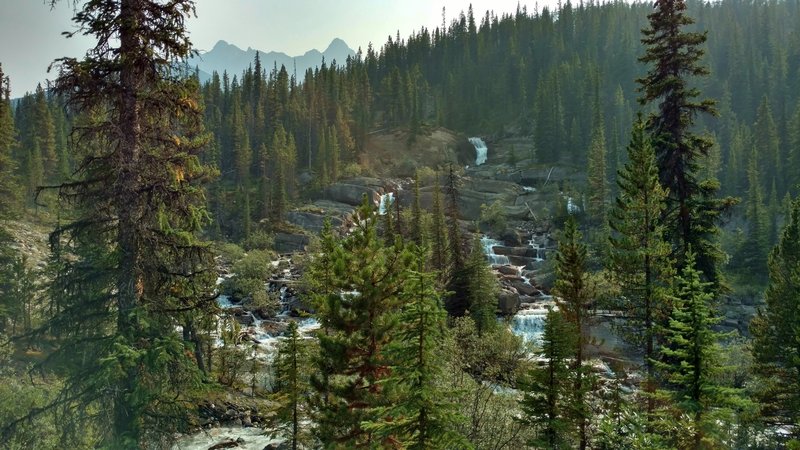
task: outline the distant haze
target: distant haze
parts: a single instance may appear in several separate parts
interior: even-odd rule
[[[323,59],[329,63],[335,60],[339,63],[344,63],[348,56],[352,56],[356,53],[343,41],[337,38],[332,41],[324,51],[310,50],[301,55],[290,56],[282,52],[268,52],[250,48],[243,50],[233,45],[221,40],[208,52],[203,52],[189,61],[190,68],[199,67],[201,82],[205,82],[214,71],[220,74],[227,71],[230,76],[240,76],[243,70],[252,65],[257,51],[263,68],[268,72],[274,67],[279,68],[284,65],[291,76],[296,69],[298,79],[302,80],[304,72],[310,68],[318,67]]]
[[[469,7],[470,0],[407,0],[403,1],[377,0],[349,0],[338,2],[326,0],[196,0],[198,18],[189,20],[188,27],[195,46],[202,51],[210,51],[220,39],[243,49],[251,48],[269,52],[282,52],[291,56],[302,55],[313,48],[323,52],[334,38],[340,38],[355,50],[366,47],[371,41],[376,49],[381,47],[389,35],[393,36],[399,31],[402,38],[423,26],[432,29],[442,23],[442,7],[446,8],[447,23]],[[61,36],[62,31],[73,31],[71,0],[61,0],[52,11],[44,0],[0,0],[0,62],[5,73],[11,77],[12,96],[20,96],[27,91],[33,91],[37,83],[54,78],[56,74],[45,72],[48,66],[54,59],[64,56],[81,56],[93,43],[92,39],[81,36],[68,40]],[[478,21],[488,9],[500,14],[514,12],[519,4],[532,10],[546,6],[554,7],[558,1],[476,0],[471,2]]]

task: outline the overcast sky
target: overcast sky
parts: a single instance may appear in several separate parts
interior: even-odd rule
[[[522,0],[328,0],[196,0],[198,17],[188,22],[192,40],[198,50],[210,50],[220,38],[244,49],[248,47],[266,51],[282,51],[294,57],[312,49],[324,50],[333,38],[342,38],[352,49],[365,48],[370,41],[378,48],[399,30],[402,38],[424,25],[430,29],[440,24],[442,8],[446,9],[447,23],[472,3],[478,21],[488,8],[499,14],[515,11],[518,3],[532,11],[537,6],[556,5],[556,0],[527,1]],[[84,37],[68,39],[61,36],[62,32],[72,30],[72,0],[63,0],[51,11],[47,0],[0,0],[0,62],[6,75],[11,77],[12,96],[19,96],[34,89],[37,83],[54,77],[54,73],[46,74],[47,65],[60,56],[81,56],[93,41]]]

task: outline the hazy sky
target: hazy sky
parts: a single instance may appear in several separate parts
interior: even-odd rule
[[[282,51],[294,57],[314,48],[323,51],[333,38],[339,37],[348,43],[351,48],[366,47],[370,41],[378,48],[399,30],[402,38],[424,25],[431,29],[440,24],[442,8],[446,8],[447,23],[472,2],[476,17],[480,19],[487,9],[499,13],[515,11],[518,3],[532,11],[537,6],[554,5],[557,0],[524,1],[511,0],[326,0],[196,0],[198,18],[189,21],[191,36],[197,50],[210,50],[218,40],[223,39],[244,49],[248,47],[266,51]],[[11,77],[12,96],[19,96],[34,89],[37,83],[56,75],[46,73],[47,66],[55,59],[62,56],[81,56],[93,42],[85,37],[66,39],[60,34],[72,29],[70,0],[63,0],[51,11],[47,0],[0,0],[0,62],[6,75]]]

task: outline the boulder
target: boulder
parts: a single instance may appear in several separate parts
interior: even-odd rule
[[[500,314],[508,316],[516,314],[518,312],[520,305],[520,298],[519,294],[510,290],[503,289],[500,294],[498,298],[498,309]]]
[[[287,213],[286,219],[288,222],[313,233],[317,234],[322,231],[326,218],[330,221],[333,228],[339,228],[343,223],[342,219],[338,217],[304,211],[291,211]]]
[[[496,266],[496,270],[502,274],[505,275],[511,275],[516,276],[520,273],[516,267],[506,265],[504,266]]]
[[[478,178],[472,178],[465,182],[464,188],[483,193],[502,194],[518,195],[523,192],[523,188],[517,184],[512,182]]]
[[[498,246],[494,246],[493,249],[495,254],[500,255],[512,256],[527,257],[535,257],[535,250],[528,247],[520,247]]]
[[[274,248],[277,253],[292,253],[305,251],[307,245],[309,244],[310,240],[308,236],[303,234],[288,233],[279,232],[275,234],[274,243]]]
[[[325,198],[329,200],[354,206],[359,206],[362,202],[365,194],[370,202],[377,202],[379,196],[378,191],[375,187],[355,184],[351,184],[340,182],[331,185],[325,189]]]
[[[522,281],[516,281],[511,284],[517,292],[522,295],[528,296],[532,296],[540,292],[536,288],[529,284]]]

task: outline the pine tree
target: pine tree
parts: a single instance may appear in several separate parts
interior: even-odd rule
[[[753,345],[753,353],[756,363],[755,370],[759,377],[759,395],[762,406],[762,415],[767,423],[793,425],[794,439],[800,439],[800,431],[796,426],[800,421],[800,350],[797,345],[800,341],[800,266],[800,201],[795,199],[788,214],[787,224],[783,230],[780,241],[769,255],[769,282],[765,297],[765,305],[751,322],[751,330],[754,338]]]
[[[12,149],[16,141],[16,132],[11,109],[10,94],[10,82],[3,72],[0,63],[0,220],[8,217],[19,207],[19,190],[16,177],[16,164],[12,157]]]
[[[371,432],[363,427],[366,422],[374,421],[374,409],[385,405],[388,400],[384,394],[384,381],[390,374],[391,360],[385,351],[396,337],[397,323],[396,311],[402,303],[401,296],[411,258],[409,253],[399,240],[387,247],[377,236],[377,218],[367,198],[357,212],[356,229],[348,236],[335,242],[328,237],[322,248],[331,254],[324,255],[313,264],[315,273],[329,273],[328,283],[322,291],[314,292],[312,296],[323,331],[318,335],[320,347],[316,362],[319,372],[311,380],[317,399],[316,435],[326,447],[355,447],[376,445]],[[325,263],[327,268],[317,266]]]
[[[466,296],[469,313],[473,319],[479,336],[482,336],[491,332],[497,327],[498,290],[498,283],[487,262],[479,235],[474,236],[471,251],[466,266],[467,275]]]
[[[546,363],[542,366],[535,367],[531,372],[523,387],[525,393],[521,405],[524,415],[522,420],[536,430],[536,439],[530,444],[538,448],[558,449],[571,447],[573,440],[569,418],[570,392],[573,387],[569,381],[569,364],[574,353],[577,332],[572,323],[568,322],[560,312],[550,309],[547,314],[543,327],[541,349],[538,354]]]
[[[441,189],[439,183],[439,178],[437,173],[434,186],[432,203],[433,215],[431,226],[432,256],[432,266],[439,274],[440,282],[443,281],[449,261],[447,251],[448,247],[448,239],[444,211],[441,198]]]
[[[656,0],[655,11],[648,15],[649,28],[644,29],[642,42],[647,48],[645,55],[638,60],[651,66],[646,76],[637,80],[642,94],[639,100],[642,105],[654,104],[658,110],[651,115],[648,124],[653,136],[661,183],[668,192],[665,227],[668,239],[672,242],[678,265],[683,267],[690,246],[696,253],[698,269],[716,285],[720,277],[718,265],[722,255],[712,238],[717,232],[716,221],[725,204],[714,197],[718,187],[714,181],[697,181],[698,159],[707,154],[713,143],[707,136],[699,136],[691,131],[696,116],[703,114],[716,114],[713,101],[708,99],[698,101],[700,90],[689,85],[689,77],[706,76],[710,71],[700,63],[704,53],[700,46],[706,41],[706,33],[690,32],[682,30],[695,22],[685,12],[687,6],[685,0]]]
[[[380,419],[368,425],[386,445],[418,450],[431,449],[469,448],[469,444],[456,430],[456,426],[461,420],[451,399],[452,395],[442,389],[439,379],[443,376],[442,358],[440,344],[446,329],[445,324],[446,314],[442,305],[442,292],[436,288],[436,274],[424,271],[428,253],[427,249],[418,247],[415,252],[415,263],[410,267],[402,297],[404,305],[399,320],[404,325],[397,332],[397,339],[387,351],[394,362],[391,376],[386,379],[387,395],[394,398],[392,406],[377,409],[376,416]]]
[[[419,173],[418,170],[415,174],[412,208],[412,214],[410,228],[411,241],[421,246],[424,245],[423,240],[422,212],[420,203],[419,178]]]
[[[664,226],[659,222],[665,206],[666,193],[659,183],[658,170],[652,145],[643,122],[640,118],[634,125],[627,150],[628,162],[618,174],[619,195],[612,210],[610,226],[614,232],[611,238],[611,256],[610,267],[620,285],[622,294],[620,307],[627,319],[623,328],[623,338],[643,351],[646,375],[644,391],[652,393],[655,386],[655,375],[653,365],[657,352],[658,330],[666,326],[671,307],[668,294],[670,281],[673,275],[669,244],[664,239]],[[648,400],[648,412],[652,412],[654,406],[652,395]]]
[[[765,161],[764,167],[764,174],[769,178],[775,178],[778,182],[780,189],[783,190],[783,186],[785,159],[781,151],[781,144],[777,126],[774,119],[768,97],[765,95],[757,111],[756,121],[753,126],[753,143],[762,160]]]
[[[762,186],[762,178],[758,163],[759,155],[754,148],[751,154],[748,166],[748,187],[745,216],[748,221],[748,232],[742,247],[737,255],[736,267],[756,281],[762,281],[766,272],[769,241],[769,229],[767,212],[764,200],[764,190]]]
[[[713,294],[711,283],[701,281],[701,274],[695,267],[694,254],[690,251],[687,255],[687,264],[675,280],[673,306],[668,328],[666,330],[666,345],[661,349],[665,359],[657,364],[663,373],[671,396],[680,410],[690,416],[693,426],[690,431],[691,448],[714,448],[714,419],[711,413],[714,408],[725,404],[727,400],[733,393],[730,389],[720,386],[714,376],[719,367],[716,357],[719,351],[718,343],[722,335],[711,328],[719,322],[712,308]]]
[[[184,341],[175,328],[198,322],[214,307],[213,292],[216,273],[208,247],[195,237],[206,218],[201,183],[213,173],[200,164],[197,156],[207,139],[202,130],[202,112],[196,99],[196,80],[174,78],[174,64],[188,56],[191,46],[183,24],[193,12],[193,2],[180,0],[166,4],[142,0],[107,1],[85,3],[73,17],[79,30],[95,36],[97,42],[83,60],[61,58],[55,91],[65,95],[72,112],[89,114],[88,124],[79,130],[83,147],[76,180],[60,186],[60,198],[73,204],[75,220],[56,229],[50,241],[67,243],[63,251],[73,257],[57,278],[71,284],[64,294],[62,313],[50,320],[44,329],[62,337],[51,358],[65,373],[64,387],[56,402],[43,410],[58,407],[70,412],[59,425],[64,433],[80,432],[82,423],[96,421],[103,434],[99,445],[114,448],[144,448],[188,426],[192,403],[202,388],[202,374],[192,350],[197,343]],[[25,415],[11,422],[6,432],[26,419]]]
[[[587,396],[591,382],[584,365],[584,351],[589,342],[590,310],[593,294],[586,269],[587,257],[587,249],[578,230],[575,218],[570,215],[558,240],[558,250],[556,256],[556,279],[553,292],[557,299],[558,308],[577,333],[573,351],[573,362],[570,370],[574,378],[570,416],[578,429],[579,439],[579,446],[582,450],[588,447],[588,430],[590,411]]]
[[[605,137],[605,127],[601,107],[599,103],[599,95],[596,91],[594,105],[594,123],[591,138],[591,142],[588,153],[588,163],[587,170],[589,195],[588,204],[588,212],[594,223],[599,224],[603,228],[607,222],[608,183],[607,178],[607,157]]]
[[[274,417],[279,424],[280,431],[288,432],[292,450],[297,450],[298,445],[308,441],[309,437],[301,428],[301,424],[308,419],[309,413],[306,402],[306,395],[309,389],[308,380],[309,367],[307,366],[308,350],[303,338],[299,333],[297,322],[291,321],[286,332],[286,338],[279,344],[274,365],[276,377],[275,388],[278,394],[273,398],[277,404]]]

